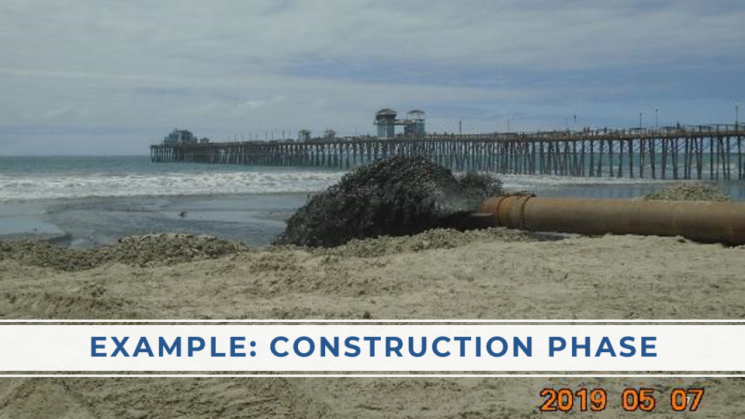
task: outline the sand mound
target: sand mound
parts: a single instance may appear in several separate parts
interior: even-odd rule
[[[701,183],[683,183],[670,186],[660,191],[648,194],[641,198],[647,200],[687,201],[710,201],[723,202],[732,201],[731,197],[726,194],[714,186]]]
[[[402,236],[396,237],[386,236],[373,239],[354,239],[339,247],[328,249],[325,253],[342,256],[361,257],[376,257],[395,254],[409,253],[433,249],[453,249],[473,243],[486,242],[525,242],[536,240],[526,232],[501,228],[492,228],[484,230],[460,231],[449,229],[435,229],[411,236]]]
[[[472,174],[457,180],[449,170],[421,157],[394,156],[361,168],[344,176],[340,182],[314,197],[290,218],[285,232],[278,238],[277,243],[316,247],[329,247],[338,246],[356,238],[410,235],[450,223],[453,216],[473,210],[484,197],[499,195],[502,184],[488,176]]]
[[[74,271],[90,269],[108,263],[121,263],[138,266],[145,266],[153,264],[173,264],[195,260],[215,258],[238,252],[248,248],[240,244],[204,235],[174,234],[153,234],[141,236],[132,236],[121,239],[118,243],[100,248],[80,250],[62,248],[40,241],[0,242],[0,259],[14,259],[29,265],[55,268],[59,270]]]

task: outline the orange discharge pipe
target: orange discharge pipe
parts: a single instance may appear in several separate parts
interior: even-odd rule
[[[574,233],[590,235],[613,234],[653,235],[662,236],[681,236],[700,242],[745,245],[745,204],[734,203],[686,201],[655,201],[608,199],[543,198],[525,195],[492,197],[482,203],[481,212],[490,214],[490,225],[533,231]]]

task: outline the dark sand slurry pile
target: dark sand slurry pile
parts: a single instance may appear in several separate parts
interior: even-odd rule
[[[383,236],[399,236],[415,234],[429,229],[451,225],[461,215],[475,209],[484,198],[500,194],[502,184],[488,176],[472,174],[458,179],[448,170],[422,157],[394,156],[361,168],[344,176],[341,181],[324,192],[315,196],[289,219],[286,231],[278,238],[277,243],[316,247],[331,247],[343,244],[352,239],[373,238]]]
[[[662,190],[645,195],[642,199],[647,200],[687,201],[702,201],[725,202],[732,201],[732,198],[715,186],[702,183],[680,183],[668,187]]]

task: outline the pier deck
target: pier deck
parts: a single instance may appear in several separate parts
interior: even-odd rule
[[[317,167],[347,169],[393,155],[423,156],[455,171],[480,171],[506,174],[673,179],[744,180],[745,176],[742,127],[735,125],[707,125],[668,128],[652,130],[640,129],[611,130],[557,131],[514,134],[432,135],[416,138],[401,138],[382,140],[368,137],[328,141],[318,140],[307,142],[230,142],[199,144],[153,145],[150,150],[152,162],[195,162],[199,163],[278,166]]]

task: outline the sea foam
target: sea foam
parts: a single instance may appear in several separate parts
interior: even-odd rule
[[[278,172],[245,171],[247,172],[213,172],[140,174],[124,175],[97,174],[93,173],[85,175],[15,176],[0,175],[0,202],[47,199],[101,197],[198,195],[284,193],[302,193],[320,191],[338,181],[344,173],[338,172],[284,171]]]

